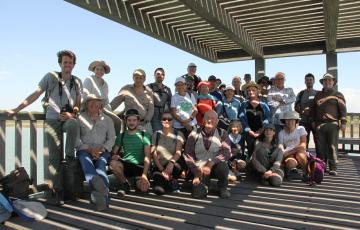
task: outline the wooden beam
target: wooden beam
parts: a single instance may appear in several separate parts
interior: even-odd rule
[[[326,48],[327,52],[332,52],[336,50],[337,32],[339,13],[339,0],[323,0],[324,20],[325,33],[326,43]]]
[[[126,26],[164,42],[206,60],[212,62],[216,62],[216,57],[210,49],[208,50],[204,47],[194,48],[193,45],[196,42],[187,40],[185,36],[178,31],[170,28],[163,29],[166,24],[160,22],[160,19],[155,19],[156,14],[147,14],[146,9],[154,11],[155,6],[151,7],[145,3],[138,2],[139,4],[133,1],[113,0],[100,1],[88,0],[64,0],[70,3],[78,6],[99,15]],[[175,3],[164,0],[156,0],[153,5],[166,4],[170,3],[173,4]],[[166,34],[167,31],[170,34]]]
[[[329,53],[326,53],[326,73],[329,73],[334,76],[337,80],[339,83],[338,74],[337,57],[337,53],[333,52]],[[338,88],[338,84],[335,85],[336,89]]]
[[[250,55],[255,58],[261,58],[263,55],[262,47],[243,29],[241,25],[236,23],[225,11],[216,1],[194,0],[178,0],[181,2],[199,16],[210,24],[215,28],[220,31],[228,37],[246,51]]]

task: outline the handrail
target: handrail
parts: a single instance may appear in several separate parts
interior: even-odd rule
[[[33,184],[37,186],[37,161],[39,153],[44,153],[45,151],[37,149],[37,142],[38,144],[37,135],[38,121],[45,121],[45,114],[41,112],[21,112],[14,116],[10,117],[6,115],[4,111],[0,111],[0,178],[5,175],[5,162],[6,153],[5,155],[6,145],[6,123],[13,121],[15,126],[15,168],[21,166],[22,164],[23,157],[30,157],[30,176],[33,180]],[[347,113],[348,125],[346,131],[339,133],[339,152],[355,152],[360,153],[359,146],[360,148],[360,113]],[[30,121],[30,155],[23,156],[22,149],[23,140],[22,139],[23,121]],[[47,159],[46,154],[44,154],[44,178],[47,174]],[[353,147],[357,145],[357,149]],[[345,148],[349,146],[351,148]]]

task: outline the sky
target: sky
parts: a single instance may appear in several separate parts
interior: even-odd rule
[[[255,64],[254,60],[214,64],[129,28],[66,2],[59,0],[0,0],[0,31],[0,111],[16,107],[19,103],[35,90],[40,80],[47,72],[59,70],[56,54],[59,50],[68,49],[73,51],[77,57],[77,63],[72,73],[83,80],[92,73],[88,71],[89,64],[95,60],[104,60],[111,66],[111,72],[103,78],[109,83],[109,97],[111,101],[122,86],[132,83],[132,73],[135,68],[143,68],[147,75],[146,84],[154,81],[153,73],[156,67],[163,67],[165,71],[165,83],[174,91],[174,82],[177,77],[185,74],[188,63],[193,62],[197,64],[197,72],[204,80],[210,75],[215,75],[225,83],[230,85],[232,77],[237,75],[242,77],[246,73],[250,73],[254,79],[255,69]],[[326,71],[326,55],[313,55],[311,56],[267,59],[265,73],[268,77],[273,77],[276,72],[280,71],[286,74],[286,86],[294,88],[295,94],[305,87],[304,82],[304,75],[310,72],[314,74],[316,79],[315,88],[320,90],[321,86],[318,80]],[[357,64],[360,59],[360,52],[338,53],[338,67],[339,89],[346,97],[349,112],[360,112],[360,105],[357,101],[360,97],[358,68]],[[40,99],[23,110],[25,111],[42,111]]]

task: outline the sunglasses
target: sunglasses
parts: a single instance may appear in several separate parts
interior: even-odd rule
[[[162,121],[172,121],[174,119],[170,117],[164,117],[163,116]]]

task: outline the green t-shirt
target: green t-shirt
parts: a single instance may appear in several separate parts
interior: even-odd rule
[[[127,130],[124,134],[119,134],[116,139],[115,144],[116,146],[123,147],[122,159],[127,162],[130,163],[138,165],[143,165],[144,157],[144,147],[146,146],[150,146],[151,142],[150,139],[150,135],[144,131],[139,131],[137,132],[133,135],[129,135]],[[121,143],[121,135],[125,135],[123,139],[123,143]]]

